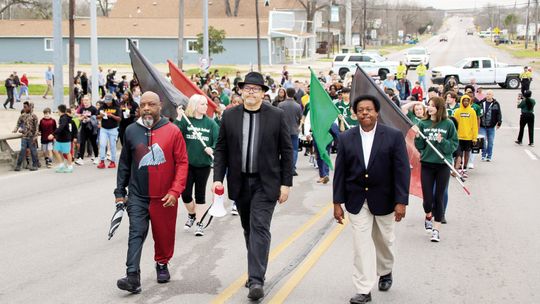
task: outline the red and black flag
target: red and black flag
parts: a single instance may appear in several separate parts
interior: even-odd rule
[[[194,83],[171,61],[167,60],[171,77],[172,82],[175,87],[187,97],[190,98],[193,94],[198,94],[206,97],[208,103],[207,116],[212,117],[214,115],[217,105]]]
[[[131,63],[135,75],[138,80],[141,92],[152,91],[159,95],[162,105],[162,115],[171,119],[175,119],[177,115],[176,107],[187,105],[188,98],[183,94],[156,69],[141,53],[129,38],[128,38]]]
[[[421,178],[420,155],[414,144],[415,133],[411,129],[413,123],[403,114],[401,110],[363,70],[358,66],[352,82],[351,95],[351,100],[353,100],[358,96],[365,94],[371,95],[377,98],[380,102],[380,108],[378,121],[386,125],[400,130],[405,138],[411,169],[411,178],[409,194],[422,198]]]

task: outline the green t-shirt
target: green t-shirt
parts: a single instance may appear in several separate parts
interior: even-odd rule
[[[336,107],[338,108],[340,114],[344,117],[346,122],[350,125],[350,127],[356,126],[359,122],[357,120],[352,118],[352,113],[351,106],[352,106],[350,102],[348,103],[343,102],[345,101],[340,101],[336,103]],[[347,128],[346,125],[345,128]]]
[[[529,100],[531,101],[532,106],[530,110],[528,109],[527,104],[525,100],[524,98],[517,107],[521,109],[521,113],[534,113],[534,109],[535,103],[536,103],[534,99],[530,98]]]
[[[222,92],[220,96],[221,101],[223,105],[228,106],[230,103],[230,99],[228,95],[224,92]]]
[[[475,103],[472,103],[471,108],[472,106],[472,108],[476,113],[478,120],[483,114],[483,110],[481,106]]]
[[[454,116],[454,112],[458,109],[460,108],[460,103],[457,103],[453,106],[455,107],[447,107],[447,113],[448,117],[452,117]]]
[[[204,151],[204,147],[196,135],[193,129],[195,129],[200,135],[207,147],[214,149],[216,144],[219,132],[219,128],[215,121],[209,118],[205,115],[202,119],[189,118],[193,126],[192,128],[185,119],[180,120],[175,120],[174,124],[178,126],[184,137],[186,143],[189,165],[196,167],[207,167],[212,165],[212,158]]]
[[[428,119],[426,120],[421,120],[417,125],[421,133],[422,132],[438,151],[442,153],[446,160],[451,164],[453,160],[452,154],[458,148],[458,139],[457,132],[454,125],[451,120],[447,119],[441,121],[433,127],[432,125],[432,121]],[[422,137],[415,137],[415,145],[421,155],[421,162],[441,164],[445,163],[439,156],[426,142]],[[437,140],[439,132],[442,136],[442,140],[439,144]]]

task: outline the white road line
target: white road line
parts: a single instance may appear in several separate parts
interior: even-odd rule
[[[525,153],[533,160],[538,160],[536,156],[529,150],[528,149],[524,149]]]

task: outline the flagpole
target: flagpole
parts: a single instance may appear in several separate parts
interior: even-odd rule
[[[463,183],[464,179],[459,173],[434,146],[420,130],[418,130],[417,134],[419,134],[426,142],[436,153],[445,163],[450,169],[450,170],[456,174],[455,178],[460,184],[468,195],[470,195],[470,192]]]
[[[349,129],[351,128],[350,124],[348,124],[348,123],[344,118],[342,114],[340,114],[339,116],[338,114],[338,118],[344,123],[348,130]]]
[[[207,146],[204,142],[201,135],[195,128],[192,124],[191,122],[185,114],[184,110],[183,112],[182,110],[182,116],[188,123],[191,127],[193,131],[197,138],[203,146],[205,148],[207,148]],[[214,156],[213,155],[209,155],[212,159],[213,160],[214,160]]]

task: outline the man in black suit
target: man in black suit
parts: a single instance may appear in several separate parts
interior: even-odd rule
[[[248,253],[248,282],[249,290],[248,299],[257,300],[264,296],[263,285],[268,262],[271,236],[270,231],[270,224],[276,201],[283,203],[287,200],[290,186],[292,186],[293,154],[291,139],[283,111],[269,104],[262,102],[264,94],[268,89],[261,74],[256,72],[250,72],[246,76],[244,81],[237,83],[242,92],[243,104],[229,109],[223,113],[220,131],[214,154],[214,181],[212,190],[222,185],[225,175],[227,175],[229,198],[235,201],[241,220]]]
[[[353,231],[354,261],[353,282],[358,292],[349,301],[354,304],[371,302],[371,290],[376,282],[377,276],[380,276],[378,287],[381,291],[388,291],[392,284],[392,271],[394,260],[392,245],[394,241],[394,219],[397,223],[404,217],[408,201],[410,177],[410,167],[404,138],[400,131],[377,122],[380,103],[374,96],[364,95],[354,99],[353,108],[360,125],[344,132],[340,136],[333,183],[334,216],[341,225],[345,214],[340,204],[345,204]]]

